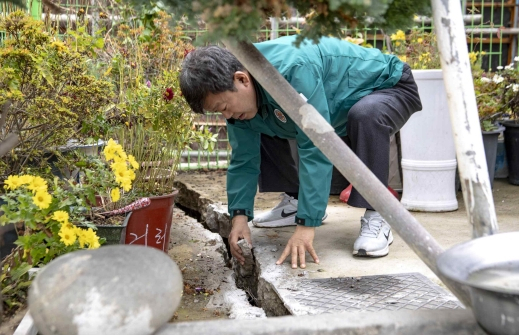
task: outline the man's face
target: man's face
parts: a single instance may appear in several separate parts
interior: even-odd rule
[[[234,84],[237,90],[238,91],[227,91],[216,94],[209,93],[204,102],[204,110],[211,112],[220,112],[227,119],[251,120],[258,113],[256,98],[256,93],[252,82],[247,72],[237,71],[234,76]]]

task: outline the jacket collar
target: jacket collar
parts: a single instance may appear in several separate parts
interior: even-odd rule
[[[252,75],[251,74],[252,81],[255,89],[256,95],[257,104],[258,112],[263,119],[266,119],[268,115],[268,109],[266,108],[262,108],[263,106],[269,104],[268,99],[265,91]]]

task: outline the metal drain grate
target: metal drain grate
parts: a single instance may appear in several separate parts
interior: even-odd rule
[[[297,291],[291,293],[291,297],[306,307],[311,307],[317,313],[333,313],[341,311],[365,311],[398,310],[405,309],[409,310],[426,309],[451,309],[464,308],[455,297],[419,273],[405,273],[407,274],[384,275],[357,277],[314,279],[301,281]]]

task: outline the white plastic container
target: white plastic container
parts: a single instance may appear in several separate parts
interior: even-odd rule
[[[454,141],[450,121],[447,100],[442,71],[438,70],[413,70],[413,75],[417,84],[422,103],[423,110],[414,114],[400,131],[401,140],[403,187],[401,202],[406,209],[413,211],[440,212],[457,210],[458,206],[455,188],[456,158]]]

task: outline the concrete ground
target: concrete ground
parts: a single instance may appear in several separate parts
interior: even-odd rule
[[[436,283],[442,285],[440,281],[434,274],[404,242],[396,233],[388,256],[376,259],[352,257],[353,244],[358,234],[360,226],[360,218],[365,210],[351,207],[341,202],[338,196],[330,196],[327,212],[329,216],[321,227],[317,228],[314,246],[320,259],[320,264],[314,264],[309,257],[306,269],[290,269],[289,260],[279,267],[274,263],[281,254],[286,243],[295,227],[288,227],[275,229],[256,228],[251,225],[253,243],[256,257],[260,264],[262,276],[274,285],[278,282],[286,288],[292,280],[302,277],[311,278],[350,277],[415,272],[421,273]],[[445,249],[472,238],[472,227],[469,225],[461,191],[457,195],[459,206],[458,210],[452,212],[434,213],[411,212],[416,218],[438,242]],[[519,231],[519,188],[502,179],[496,179],[493,192],[500,232]],[[176,180],[216,203],[226,204],[225,186],[226,182],[225,171],[209,171],[201,173],[185,173],[178,176]],[[279,201],[279,193],[257,193],[254,212],[260,213],[274,207]]]

